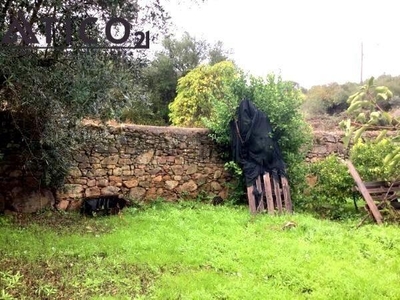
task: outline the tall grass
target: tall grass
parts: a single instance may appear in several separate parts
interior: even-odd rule
[[[357,229],[354,222],[349,221],[341,223],[318,219],[306,214],[275,216],[262,215],[250,216],[246,208],[221,206],[216,207],[195,203],[180,204],[156,204],[143,210],[127,209],[122,217],[84,218],[72,214],[60,217],[61,225],[64,219],[74,220],[63,226],[46,226],[39,222],[20,225],[5,218],[0,218],[0,299],[399,299],[400,291],[400,232],[398,227],[388,226],[365,225]],[[293,222],[294,226],[283,226],[289,221]]]

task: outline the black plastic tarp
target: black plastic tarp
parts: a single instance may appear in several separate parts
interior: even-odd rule
[[[276,138],[274,135],[269,118],[262,112],[249,100],[242,100],[238,108],[237,115],[237,119],[230,123],[232,153],[234,161],[239,164],[243,171],[246,179],[246,186],[252,186],[259,175],[270,172],[274,175],[285,175],[285,165]]]

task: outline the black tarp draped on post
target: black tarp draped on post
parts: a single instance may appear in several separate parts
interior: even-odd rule
[[[258,176],[262,175],[266,172],[270,172],[272,176],[285,175],[285,165],[277,141],[272,129],[269,118],[262,112],[256,108],[254,104],[248,100],[242,100],[238,109],[237,116],[237,120],[233,120],[230,124],[233,158],[235,162],[239,164],[243,171],[246,179],[246,186],[253,186]]]

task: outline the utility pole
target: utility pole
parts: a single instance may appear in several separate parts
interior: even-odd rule
[[[361,42],[361,69],[360,80],[360,84],[364,83],[363,82],[363,59],[364,55],[363,50],[363,42]]]

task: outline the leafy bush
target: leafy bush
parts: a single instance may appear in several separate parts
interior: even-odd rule
[[[351,148],[350,158],[360,174],[361,178],[365,181],[385,180],[389,181],[399,176],[400,165],[400,161],[396,161],[396,165],[392,168],[389,168],[387,164],[384,163],[384,158],[391,153],[400,147],[386,138],[376,142],[363,142],[360,140]]]
[[[356,145],[363,135],[367,142],[366,146],[359,146],[352,158],[358,159],[359,167],[364,168],[365,176],[373,180],[378,180],[370,176],[377,176],[382,179],[389,180],[395,180],[400,179],[400,174],[399,170],[400,162],[400,118],[390,114],[383,109],[381,102],[387,103],[394,95],[386,86],[377,86],[374,82],[374,77],[371,77],[367,83],[361,87],[359,91],[349,97],[348,102],[350,105],[347,111],[349,118],[339,123],[345,131],[344,143],[347,148],[351,141]],[[374,130],[380,132],[376,138],[372,139],[365,137],[365,132],[369,130]],[[356,152],[361,150],[361,155]],[[393,133],[388,136],[388,132]],[[367,154],[362,154],[363,150]],[[382,140],[387,138],[387,141]],[[371,168],[374,170],[367,170]]]
[[[241,72],[238,72],[232,80],[225,82],[224,89],[224,97],[222,98],[211,96],[212,110],[209,117],[202,118],[203,122],[211,131],[211,137],[220,144],[229,144],[230,140],[229,122],[235,118],[237,108],[241,100],[247,98],[254,102],[257,107],[269,117],[276,137],[283,154],[284,159],[288,166],[288,176],[292,190],[293,199],[298,198],[301,194],[304,184],[304,180],[306,172],[304,165],[304,159],[311,141],[311,132],[309,127],[305,122],[299,110],[301,103],[301,94],[299,90],[295,89],[292,83],[283,81],[280,77],[272,74],[264,78],[250,76],[249,78]]]
[[[173,102],[169,106],[170,112],[169,116],[173,125],[191,127],[189,126],[201,127],[205,127],[201,117],[209,117],[213,110],[211,99],[214,98],[221,100],[225,97],[225,83],[233,79],[237,73],[237,69],[232,62],[224,61],[211,66],[207,65],[202,65],[192,70],[185,76],[178,80],[177,95]]]
[[[335,155],[331,155],[322,160],[315,162],[310,165],[310,174],[316,177],[316,182],[314,186],[310,188],[310,192],[308,200],[305,204],[306,208],[309,208],[317,210],[324,208],[330,208],[329,214],[332,216],[338,214],[348,198],[352,196],[352,187],[354,186],[354,182],[345,164],[341,163],[340,158]]]

